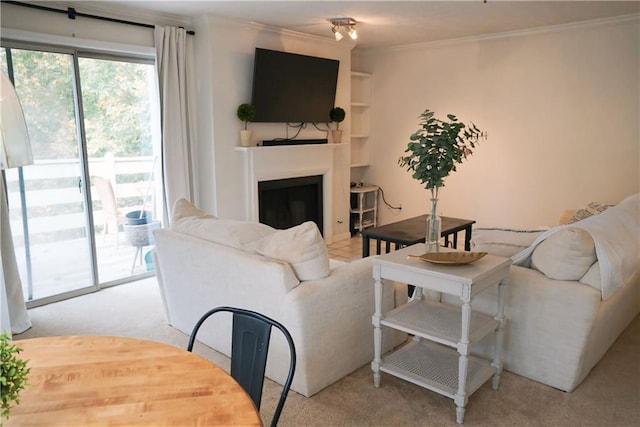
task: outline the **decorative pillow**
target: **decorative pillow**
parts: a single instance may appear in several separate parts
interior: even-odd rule
[[[614,205],[608,205],[597,202],[591,202],[584,208],[577,210],[571,217],[566,220],[565,224],[571,224],[591,216],[596,215],[604,211]]]
[[[172,222],[179,220],[186,217],[216,218],[214,216],[205,211],[198,208],[185,198],[182,198],[177,200],[174,204],[172,212]]]
[[[252,244],[255,251],[264,256],[284,261],[289,263],[300,281],[306,281],[324,278],[330,274],[328,250],[316,224],[310,220],[297,226],[284,230],[279,230]]]
[[[537,237],[543,233],[545,229],[528,230],[497,228],[479,228],[473,230],[471,242],[473,251],[482,252],[487,252],[491,254],[506,257],[510,257],[530,246]]]
[[[531,257],[531,267],[540,271],[548,277],[557,280],[578,280],[583,276],[596,260],[595,245],[591,236],[587,231],[577,228],[566,228],[556,232],[548,237],[535,248]]]

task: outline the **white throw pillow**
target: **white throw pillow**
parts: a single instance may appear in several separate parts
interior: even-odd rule
[[[305,281],[323,278],[330,274],[328,250],[316,224],[310,220],[297,226],[284,230],[278,230],[260,240],[253,243],[252,245],[256,252],[262,255],[289,263],[300,281]]]
[[[566,228],[556,232],[548,237],[537,246],[534,251],[531,258],[531,267],[541,272],[551,279],[560,280],[579,280],[593,264],[596,260],[595,245],[591,236],[587,231],[577,228]]]
[[[214,218],[216,217],[205,211],[198,208],[185,198],[182,198],[177,200],[174,204],[172,212],[172,223],[183,218],[188,217]]]

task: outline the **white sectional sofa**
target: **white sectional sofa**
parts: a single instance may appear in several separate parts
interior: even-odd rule
[[[196,208],[185,200],[176,202],[171,229],[154,230],[155,244],[154,257],[157,276],[169,324],[188,335],[202,314],[216,306],[229,305],[257,311],[282,323],[292,335],[297,353],[297,365],[291,389],[305,396],[312,395],[371,361],[373,357],[373,330],[371,320],[374,308],[371,258],[348,263],[330,263],[325,245],[314,223],[306,223],[288,230],[276,230],[263,224],[217,219]],[[213,319],[204,324],[198,335],[198,340],[228,356],[230,352],[231,318]],[[289,364],[289,350],[285,341],[277,331],[272,334],[266,376],[282,384],[285,380]],[[385,311],[399,303],[407,302],[406,286],[396,285],[395,292],[389,291],[384,295]],[[386,350],[403,341],[406,335],[400,334],[385,341]]]
[[[529,233],[488,230],[474,231],[472,250],[489,252],[509,256],[508,250],[515,250],[508,284],[505,311],[506,319],[503,360],[504,369],[565,391],[572,391],[580,384],[621,333],[640,312],[640,195],[636,194],[603,212],[573,223]],[[492,312],[492,295],[480,295],[474,302],[474,306],[483,311]],[[488,345],[479,349],[485,354],[490,350]]]
[[[314,227],[306,225],[279,232],[261,224],[216,219],[183,201],[177,204],[171,230],[155,230],[155,266],[168,320],[172,326],[188,334],[199,317],[210,308],[221,305],[239,306],[261,312],[283,323],[292,334],[298,354],[298,363],[292,389],[309,397],[373,359],[373,286],[371,257],[330,268],[324,243]],[[571,224],[528,233],[499,230],[473,231],[472,251],[486,251],[513,258],[505,302],[506,322],[503,353],[504,369],[562,390],[572,391],[579,385],[640,310],[640,195],[634,195],[602,213]],[[281,384],[284,380],[289,360],[286,343],[276,333],[271,344],[267,376]],[[230,319],[200,331],[199,340],[226,355],[230,354],[230,324]],[[384,295],[384,311],[406,302],[406,286],[396,284],[394,291]],[[474,298],[474,308],[493,313],[496,298],[490,290]],[[474,347],[480,354],[491,355],[493,343],[487,342]],[[385,343],[385,350],[404,341],[405,336],[397,335]]]

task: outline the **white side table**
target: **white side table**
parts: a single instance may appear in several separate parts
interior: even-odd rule
[[[360,232],[366,228],[377,226],[377,214],[378,194],[379,186],[367,186],[365,187],[352,187],[350,191],[352,195],[356,195],[357,198],[356,205],[351,207],[351,214],[356,215],[357,221],[354,221],[354,229]]]
[[[374,330],[374,359],[372,363],[375,387],[380,387],[381,371],[406,380],[453,399],[456,405],[456,421],[462,424],[468,397],[489,379],[493,377],[492,387],[497,390],[502,369],[501,352],[504,321],[504,285],[508,276],[511,259],[489,255],[471,264],[454,266],[427,263],[421,260],[407,259],[407,254],[418,255],[424,253],[424,244],[417,244],[373,259],[373,276],[375,280],[375,313],[372,319]],[[410,302],[386,313],[382,313],[382,301],[383,279],[402,282],[416,286],[416,292]],[[381,351],[383,326],[414,334],[414,339],[382,357]],[[471,303],[475,295],[493,286],[498,286],[495,316],[472,311]],[[491,333],[495,333],[495,347],[493,360],[487,360],[469,355],[471,345]],[[422,299],[422,289],[435,291],[458,296],[462,303],[460,307]]]

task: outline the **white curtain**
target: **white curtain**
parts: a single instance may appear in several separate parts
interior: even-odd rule
[[[0,171],[0,332],[5,332],[9,334],[23,332],[32,326],[26,307],[22,290],[22,286],[16,259],[11,231],[4,171]],[[12,82],[4,72],[0,72],[0,169],[18,167],[33,163],[33,159],[27,127],[20,102]]]
[[[0,256],[1,260],[0,265],[0,332],[12,333],[17,334],[23,332],[32,326],[26,307],[22,290],[22,286],[15,255],[12,236],[10,228],[9,213],[5,190],[4,174],[0,173]]]
[[[196,157],[194,116],[195,112],[192,84],[193,80],[193,50],[191,37],[187,35],[185,29],[173,27],[156,27],[154,33],[156,53],[156,67],[158,76],[161,114],[162,142],[162,171],[164,194],[164,223],[168,224],[168,216],[175,201],[183,197],[195,203],[195,193]]]

